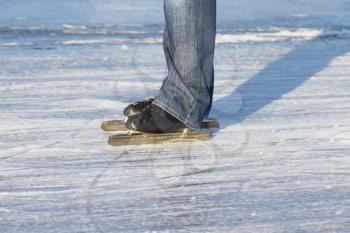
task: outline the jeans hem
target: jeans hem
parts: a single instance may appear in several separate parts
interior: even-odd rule
[[[174,117],[183,123],[188,127],[196,131],[199,131],[201,128],[197,126],[179,114],[171,108],[166,104],[157,98],[156,98],[153,103],[154,104],[161,108]]]

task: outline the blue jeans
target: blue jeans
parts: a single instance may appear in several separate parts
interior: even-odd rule
[[[156,97],[154,104],[162,108],[192,129],[199,131],[202,119],[207,118],[211,108],[213,96],[214,72],[213,62],[214,56],[216,29],[216,0],[164,0],[164,8],[166,23],[163,45],[167,63],[168,71],[168,75],[163,82],[159,93]]]

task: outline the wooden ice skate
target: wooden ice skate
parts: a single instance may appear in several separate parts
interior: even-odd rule
[[[128,130],[125,126],[125,121],[123,120],[113,120],[109,121],[104,121],[101,125],[101,129],[105,131],[128,131]],[[213,128],[219,128],[220,126],[219,121],[216,119],[212,118],[208,118],[208,119],[203,120],[201,127],[202,128],[206,129]]]
[[[108,144],[115,146],[135,145],[152,144],[172,143],[183,142],[191,142],[197,140],[205,141],[210,139],[210,133],[208,129],[205,129],[198,132],[193,130],[186,128],[180,131],[171,133],[164,133],[156,134],[144,133],[132,131],[128,133],[123,133],[110,136],[108,140]]]

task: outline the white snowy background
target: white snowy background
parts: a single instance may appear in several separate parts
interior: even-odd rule
[[[138,99],[156,94],[166,73],[162,49],[162,31],[164,26],[161,0],[0,0],[0,233],[113,232],[260,232],[350,232],[350,0],[218,0],[218,32],[215,62],[216,68],[215,98],[212,116],[220,119],[222,126],[208,143],[195,142],[188,144],[111,147],[105,142],[109,134],[98,129],[102,120],[122,118],[122,110],[125,105]]]

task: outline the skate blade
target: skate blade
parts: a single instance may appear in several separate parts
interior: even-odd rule
[[[216,128],[220,128],[220,123],[218,119],[212,118],[206,118],[208,119],[204,119],[201,124],[201,128],[205,129]]]
[[[101,127],[102,130],[107,131],[125,131],[129,130],[125,127],[125,121],[123,120],[112,120],[110,121],[106,121],[102,122]]]
[[[101,129],[105,131],[128,131],[129,129],[125,127],[125,121],[123,120],[113,120],[109,121],[104,121],[101,125]],[[201,126],[203,129],[216,128],[220,128],[220,124],[218,120],[213,118],[209,118],[204,120],[203,119]]]
[[[197,140],[205,141],[210,139],[210,134],[208,130],[203,130],[198,132],[194,132],[188,129],[185,129],[181,132],[167,133],[159,134],[155,134],[136,132],[131,132],[128,134],[120,134],[109,136],[108,143],[113,146],[137,145],[152,144],[174,143],[187,142],[191,142]]]

